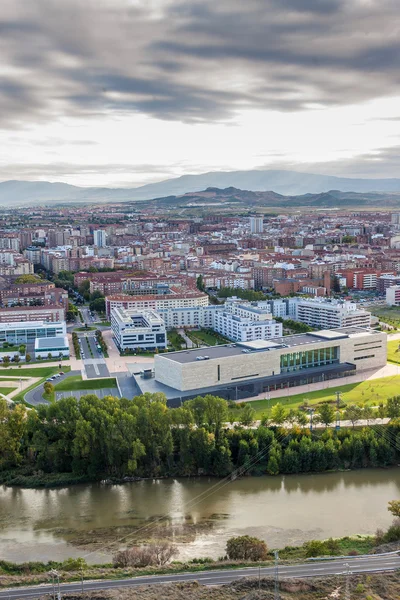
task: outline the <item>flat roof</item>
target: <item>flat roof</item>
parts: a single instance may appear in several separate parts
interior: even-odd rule
[[[68,347],[68,340],[67,336],[55,336],[57,337],[45,338],[35,338],[35,349],[44,349],[56,347]]]
[[[258,340],[247,342],[233,342],[229,344],[213,346],[167,353],[157,356],[183,364],[202,360],[222,358],[242,355],[243,353],[266,352],[284,348],[290,349],[320,342],[332,342],[349,337],[369,335],[380,333],[366,328],[350,327],[331,330],[324,330],[296,335],[292,335],[276,338],[269,340]]]

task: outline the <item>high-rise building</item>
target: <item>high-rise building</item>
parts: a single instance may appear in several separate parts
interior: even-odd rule
[[[263,233],[263,217],[257,217],[254,216],[250,217],[250,230],[252,234],[258,234]]]
[[[96,230],[93,232],[94,240],[94,246],[101,247],[105,247],[106,245],[106,232],[103,230]]]

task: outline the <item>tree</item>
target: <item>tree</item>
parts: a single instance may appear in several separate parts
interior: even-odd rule
[[[28,352],[28,354],[26,354],[25,359],[26,363],[29,363],[31,360],[31,356]]]
[[[203,276],[201,274],[197,277],[196,282],[197,289],[203,292],[205,291],[205,285]]]
[[[47,357],[50,361],[52,358],[52,353],[50,352],[49,351]]]
[[[279,425],[283,424],[285,422],[287,414],[285,409],[279,402],[272,407],[271,412],[271,421],[276,424]]]
[[[332,291],[336,293],[340,293],[341,291],[339,280],[337,276],[334,276],[333,278],[332,287]]]
[[[239,417],[239,421],[242,425],[246,426],[250,426],[254,423],[256,412],[250,405],[250,403],[246,403],[246,405],[242,411]]]
[[[20,357],[19,355],[15,355],[14,357],[14,361],[17,365],[20,361]]]
[[[394,419],[398,418],[400,415],[400,396],[394,396],[396,397],[388,398],[386,406],[386,414],[391,420]]]
[[[327,403],[323,403],[318,407],[317,416],[319,421],[324,424],[326,428],[335,420],[335,411],[333,407],[329,404]]]
[[[398,500],[393,500],[388,503],[388,511],[394,516],[398,518],[400,517],[400,501]]]
[[[226,551],[227,556],[232,560],[245,560],[255,562],[265,560],[268,555],[268,549],[266,543],[258,538],[246,535],[230,538],[227,542]]]
[[[306,426],[308,424],[309,420],[305,412],[301,410],[298,410],[296,413],[296,418],[297,422],[302,428]]]
[[[50,395],[54,392],[55,388],[53,384],[50,382],[45,382],[43,386],[45,391],[46,395]]]
[[[360,406],[355,404],[351,404],[346,407],[344,414],[344,418],[347,420],[351,421],[353,428],[354,428],[356,423],[362,418],[363,414],[363,410]]]
[[[105,299],[104,297],[100,297],[90,302],[89,307],[91,311],[96,312],[105,312]]]
[[[9,366],[10,362],[10,358],[8,355],[3,357],[3,365],[6,369]]]

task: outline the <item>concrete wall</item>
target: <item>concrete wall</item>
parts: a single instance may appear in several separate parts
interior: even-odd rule
[[[157,381],[174,388],[183,391],[227,384],[244,383],[246,379],[265,378],[280,374],[280,358],[282,354],[300,351],[339,346],[339,362],[354,364],[357,370],[364,370],[383,367],[386,363],[387,355],[386,334],[382,332],[371,334],[357,335],[342,339],[322,341],[317,339],[316,342],[290,348],[285,348],[269,351],[253,352],[202,361],[194,361],[187,363],[179,363],[166,356],[155,356],[155,376]],[[218,367],[220,376],[218,380]]]

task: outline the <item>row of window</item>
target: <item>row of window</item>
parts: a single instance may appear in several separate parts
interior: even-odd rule
[[[290,372],[317,366],[322,366],[332,364],[339,361],[339,346],[323,348],[312,350],[295,352],[281,355],[280,361],[281,373]]]

